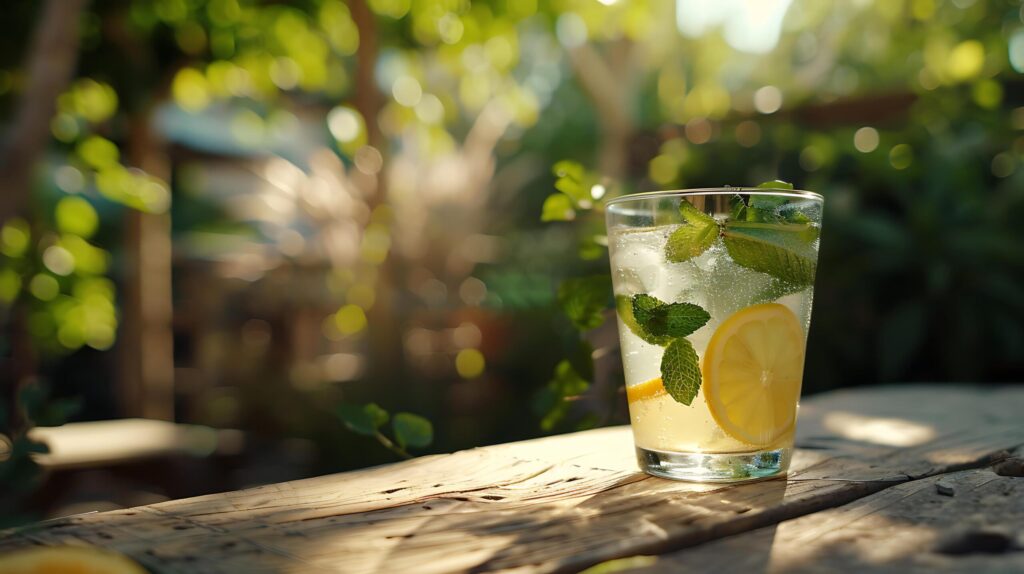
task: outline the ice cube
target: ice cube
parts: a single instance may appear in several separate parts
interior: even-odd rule
[[[639,230],[631,230],[618,233],[614,235],[611,256],[611,263],[615,281],[615,290],[617,294],[630,295],[641,293],[652,293],[662,285],[666,271],[664,263],[664,248],[667,235],[666,229]]]

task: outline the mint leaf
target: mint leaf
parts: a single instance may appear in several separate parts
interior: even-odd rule
[[[680,204],[680,211],[685,222],[669,236],[666,246],[666,258],[673,262],[683,262],[701,254],[713,245],[719,234],[719,225],[715,219],[692,206],[689,202],[683,200]]]
[[[633,295],[632,302],[632,309],[633,315],[642,328],[647,328],[648,324],[655,320],[657,309],[663,307],[667,304],[652,296],[644,294]]]
[[[596,328],[604,322],[604,312],[611,289],[611,280],[606,274],[586,277],[567,279],[559,286],[557,297],[565,313],[577,328],[584,331]]]
[[[705,325],[711,316],[700,306],[690,303],[675,303],[667,304],[650,295],[636,295],[633,299],[632,311],[635,319],[643,331],[656,338],[665,337],[685,337]]]
[[[679,403],[689,406],[697,395],[701,385],[701,375],[697,353],[690,342],[683,337],[672,341],[666,349],[662,359],[661,366],[662,381],[668,394]]]
[[[403,449],[409,446],[416,448],[422,448],[430,445],[433,439],[433,427],[431,422],[422,416],[406,412],[402,412],[395,414],[392,422],[392,426],[396,440]]]
[[[812,246],[814,240],[817,236],[817,228],[808,225],[777,224],[742,222],[728,222],[725,227],[724,240],[726,248],[730,256],[737,264],[772,276],[798,286],[807,286],[813,283],[816,270],[817,253]]]
[[[389,419],[389,413],[374,403],[363,405],[340,404],[335,411],[338,416],[350,430],[358,434],[374,436],[380,427],[387,423]]]
[[[629,330],[646,342],[654,345],[665,346],[672,340],[668,337],[662,336],[656,336],[649,333],[640,325],[634,315],[633,308],[634,303],[632,299],[623,295],[615,297],[616,304],[616,308],[619,317]]]
[[[794,188],[793,184],[782,180],[771,180],[758,184],[756,187],[760,189],[776,189],[793,190]]]
[[[545,222],[552,221],[567,221],[575,219],[576,213],[569,197],[562,193],[555,193],[547,197],[543,205],[542,210],[541,221]]]

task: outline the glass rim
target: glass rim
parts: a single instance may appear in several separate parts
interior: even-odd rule
[[[610,206],[615,204],[648,199],[655,199],[667,197],[679,197],[735,194],[776,196],[813,199],[824,202],[824,198],[821,194],[811,191],[794,189],[776,188],[720,187],[716,188],[700,188],[654,191],[636,193],[623,195],[607,201],[606,206]]]

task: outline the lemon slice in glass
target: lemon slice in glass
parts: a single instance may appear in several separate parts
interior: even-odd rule
[[[733,438],[754,445],[768,445],[790,432],[794,425],[804,366],[805,336],[799,321],[791,310],[779,303],[755,305],[742,309],[725,320],[713,334],[704,354],[702,368],[704,397],[710,412],[720,427]]]

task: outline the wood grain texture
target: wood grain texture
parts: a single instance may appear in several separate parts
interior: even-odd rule
[[[955,386],[905,386],[831,393],[809,399],[801,409],[797,452],[790,478],[728,486],[679,483],[650,477],[636,472],[629,427],[617,427],[420,458],[398,464],[226,493],[53,521],[0,538],[0,550],[26,544],[87,543],[125,552],[156,572],[571,572],[620,557],[668,553],[667,561],[745,536],[760,536],[777,525],[807,520],[880,496],[900,496],[900,488],[915,492],[935,476],[955,470],[985,467],[1024,443],[1019,411],[1024,402],[1024,388],[987,389]],[[843,527],[849,519],[833,514],[818,526],[826,532]],[[797,555],[782,567],[800,568]],[[855,556],[864,549],[850,547]]]
[[[987,468],[961,471],[903,483],[845,505],[675,553],[634,561],[644,566],[633,568],[625,561],[606,565],[608,571],[638,573],[679,572],[754,572],[777,573],[819,572],[890,572],[907,573],[956,572],[1024,572],[1024,479],[999,475]],[[940,494],[936,486],[940,482],[952,488],[953,496]]]

